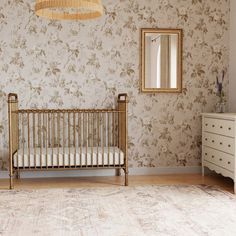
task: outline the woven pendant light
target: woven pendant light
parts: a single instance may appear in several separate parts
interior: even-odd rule
[[[49,19],[56,19],[77,20],[83,20],[96,18],[102,16],[103,12],[103,7],[101,1],[102,0],[36,0],[35,10],[36,14],[36,15],[48,18]]]

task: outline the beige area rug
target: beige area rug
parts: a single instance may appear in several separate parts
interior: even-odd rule
[[[227,236],[236,236],[236,197],[232,194],[223,191],[216,188],[205,186],[149,186],[129,187],[107,187],[68,189],[26,190],[0,191],[0,235],[21,236],[35,235],[56,236],[64,235],[99,236],[140,236],[144,235],[151,236]]]

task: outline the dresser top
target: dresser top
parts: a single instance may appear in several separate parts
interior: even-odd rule
[[[217,118],[226,119],[231,119],[236,120],[236,113],[202,113],[202,116],[207,117]]]

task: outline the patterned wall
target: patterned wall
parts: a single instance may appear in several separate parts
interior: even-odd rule
[[[81,22],[50,21],[34,16],[34,0],[0,0],[0,7],[0,117],[1,151],[0,164],[2,168],[6,168],[7,143],[8,139],[6,95],[10,92],[18,93],[21,107],[49,107],[53,108],[64,107],[97,108],[113,106],[118,93],[127,92],[130,98],[129,111],[129,162],[131,167],[184,166],[195,166],[200,163],[201,143],[201,123],[200,114],[204,111],[212,111],[216,102],[215,91],[215,78],[217,71],[228,70],[228,54],[229,0],[103,0],[105,7],[105,16],[97,20]],[[183,94],[158,94],[150,95],[140,93],[139,88],[139,32],[141,27],[180,28],[184,31],[183,73]],[[228,77],[225,82],[227,96]]]

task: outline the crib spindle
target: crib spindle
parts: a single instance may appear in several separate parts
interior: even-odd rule
[[[85,126],[85,130],[86,144],[86,169],[88,166],[88,146],[89,136],[88,132],[89,132],[88,120],[89,116],[87,115],[90,113],[86,112],[85,115],[86,115]]]
[[[64,147],[62,147],[63,151],[62,155],[63,157],[63,166],[65,169],[65,147],[66,143],[65,138],[65,114],[63,111],[63,131],[62,129],[63,142],[62,140],[63,144],[62,146]]]
[[[114,111],[112,114],[112,139],[113,153],[113,165],[115,168],[115,117],[116,113]]]
[[[105,141],[105,118],[104,114],[106,113],[102,113],[101,115],[102,119],[101,121],[102,125],[101,124],[102,128],[101,135],[102,151],[102,166],[104,166],[104,155],[105,147],[104,149]]]
[[[119,167],[121,162],[120,158],[121,160],[120,151],[121,144],[120,141],[120,128],[119,130],[120,124],[120,113],[117,113],[117,120],[118,124],[117,128],[118,136],[117,143],[117,147],[119,147],[118,152],[118,157]]]
[[[46,128],[45,123],[45,113],[42,113],[43,123],[42,122],[42,127],[43,141],[42,139],[43,143],[42,146],[43,144],[43,149],[45,149],[46,135],[46,131],[45,133]]]
[[[25,169],[25,157],[24,159],[25,155],[25,147],[24,138],[25,140],[24,134],[25,136],[24,127],[24,114],[22,114],[21,117],[22,132],[22,150],[23,154],[22,155],[23,169]]]
[[[57,142],[57,166],[59,169],[60,165],[59,160],[60,150],[59,152],[60,144],[60,114],[58,111],[57,116],[57,140],[56,138]]]
[[[20,143],[20,124],[18,123],[18,129],[17,127],[18,131],[18,138],[17,139],[18,147],[19,149]],[[19,154],[20,154],[18,150],[17,152],[17,171],[19,171]],[[18,122],[20,122],[20,116],[18,113],[18,117],[19,121]],[[12,165],[12,163],[8,163],[11,165]]]
[[[46,115],[45,122],[46,122],[45,126],[46,138],[45,143],[46,141],[46,169],[48,169],[48,151],[49,139],[48,141],[49,137],[48,137],[50,132],[49,131],[49,126],[48,128],[49,124],[49,113],[44,114]]]
[[[100,113],[97,113],[96,120],[97,118],[97,143],[96,141],[97,147],[96,157],[97,161],[97,167],[99,167],[99,151],[100,139],[99,135],[100,131],[99,133],[100,128],[99,130],[100,117]]]
[[[38,139],[38,144],[40,148],[40,169],[42,169],[42,130],[41,117],[41,113],[38,113],[38,135],[39,141]]]
[[[70,144],[71,146],[70,139],[70,112],[68,112],[68,148],[69,162],[69,168],[71,168],[71,149]]]
[[[108,111],[106,115],[107,119],[107,144],[108,148],[107,146],[108,151],[107,155],[108,159],[108,166],[110,166],[110,114]]]
[[[94,154],[93,156],[94,150],[94,113],[91,113],[92,118],[91,127],[92,125],[91,132],[92,132],[91,135],[91,165],[93,168],[94,164],[94,157],[93,159]]]
[[[33,141],[34,155],[34,167],[36,170],[36,136],[35,138],[36,134],[36,129],[35,125],[36,127],[35,120],[35,113],[33,113]]]
[[[51,159],[52,163],[52,168],[54,168],[54,154],[55,140],[55,113],[50,114],[52,115],[51,119],[52,125],[52,140],[51,151],[52,159],[51,157],[52,161]]]
[[[31,167],[30,156],[31,156],[30,151],[30,114],[31,113],[27,112],[27,127],[28,135],[27,133],[28,139],[28,146],[27,144],[28,152],[28,166]]]
[[[80,139],[80,167],[82,167],[82,117],[81,113],[78,113],[79,123],[79,128],[78,126],[79,132],[78,137],[79,135],[78,142]]]
[[[77,165],[76,160],[76,115],[75,117],[76,113],[74,112],[73,112],[73,140],[74,154],[74,168],[76,168],[76,163]]]

